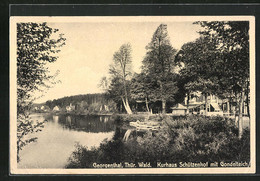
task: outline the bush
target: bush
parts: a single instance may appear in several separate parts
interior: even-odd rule
[[[186,161],[235,161],[249,161],[249,152],[250,154],[249,146],[250,142],[249,138],[249,130],[245,130],[242,139],[240,140],[237,135],[238,131],[232,119],[220,117],[191,116],[186,117],[182,117],[181,119],[173,119],[169,125],[169,129],[172,133],[172,139],[175,145],[174,149],[179,156],[178,160],[180,159]]]
[[[195,162],[208,162],[223,161],[227,162],[232,161],[245,161],[249,162],[250,158],[250,134],[249,129],[245,130],[241,139],[238,138],[237,133],[237,129],[231,119],[219,117],[191,116],[175,117],[156,116],[150,119],[153,120],[162,121],[166,126],[158,131],[154,132],[148,131],[142,134],[133,134],[137,131],[133,131],[132,135],[125,143],[122,139],[126,130],[122,130],[122,127],[117,127],[113,140],[108,141],[104,141],[99,148],[92,148],[89,150],[86,148],[78,145],[70,158],[70,163],[66,166],[69,168],[78,168],[92,167],[93,162],[105,163],[122,162],[151,162],[155,167],[156,161],[167,162],[180,162],[178,161],[186,162],[190,161]],[[124,118],[129,120],[129,116]],[[121,119],[117,116],[118,121]]]
[[[131,115],[120,115],[119,118],[121,120],[124,122],[131,122],[140,121],[144,121],[145,120],[145,116],[143,115],[133,114]]]

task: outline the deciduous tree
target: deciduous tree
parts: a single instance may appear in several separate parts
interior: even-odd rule
[[[137,101],[144,101],[145,103],[147,112],[148,112],[152,111],[149,109],[149,103],[151,98],[150,94],[151,95],[153,90],[151,86],[151,81],[150,77],[144,75],[146,74],[143,73],[139,73],[141,74],[135,74],[132,79],[131,82],[131,87],[130,92],[132,99],[136,100]]]
[[[132,111],[129,105],[129,83],[130,77],[132,73],[132,62],[131,51],[132,53],[131,45],[128,43],[122,45],[117,52],[114,53],[113,58],[113,64],[110,65],[110,73],[112,81],[112,84],[110,85],[110,91],[108,92],[112,93],[111,89],[112,90],[114,90],[113,94],[114,94],[120,97],[123,103],[124,107],[128,114],[132,114]]]
[[[147,52],[145,57],[143,61],[143,65],[142,69],[143,73],[151,78],[151,84],[153,85],[152,90],[152,96],[155,101],[162,101],[162,113],[166,113],[166,101],[174,99],[174,94],[176,93],[177,89],[174,73],[174,57],[177,51],[173,48],[170,42],[169,38],[166,24],[161,24],[156,30],[154,34],[150,43],[146,47]]]
[[[237,97],[237,111],[239,131],[239,136],[241,139],[243,129],[242,128],[242,111],[243,105],[245,98],[245,93],[249,93],[249,29],[249,21],[216,21],[208,22],[202,21],[204,22],[195,22],[203,27],[203,29],[200,33],[204,36],[216,41],[218,47],[217,48],[221,53],[221,58],[224,62],[219,70],[218,68],[219,74],[222,74],[221,80],[224,84],[223,83],[223,87],[227,88],[233,94]]]
[[[181,67],[180,73],[182,78],[184,89],[187,95],[187,97],[194,92],[198,91],[202,93],[205,97],[205,115],[207,115],[207,98],[209,94],[217,94],[222,91],[220,91],[219,81],[218,76],[216,70],[218,66],[219,62],[219,53],[217,49],[216,51],[216,46],[215,42],[214,42],[209,39],[204,37],[200,37],[193,42],[190,42],[183,45],[181,49],[176,56],[176,63],[180,65]],[[189,106],[189,99],[187,102],[187,106]]]
[[[65,43],[65,39],[62,34],[57,35],[58,29],[54,29],[49,26],[45,23],[17,23],[17,155],[19,161],[19,152],[24,146],[30,142],[34,141],[38,138],[33,138],[27,139],[26,135],[35,131],[39,131],[43,124],[39,122],[34,122],[30,119],[29,114],[29,109],[32,102],[35,98],[34,93],[36,91],[41,91],[47,88],[56,83],[54,79],[56,75],[50,75],[47,65],[49,63],[55,62],[58,58],[57,54]]]

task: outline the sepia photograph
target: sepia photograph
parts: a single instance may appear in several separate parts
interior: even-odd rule
[[[255,173],[255,18],[251,16],[111,16],[54,17],[10,16],[10,174],[215,174],[242,174]]]

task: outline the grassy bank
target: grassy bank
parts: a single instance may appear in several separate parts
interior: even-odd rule
[[[132,133],[127,141],[123,141],[123,138],[125,131],[118,126],[113,139],[109,141],[104,141],[99,148],[87,148],[81,145],[77,145],[75,150],[69,159],[69,163],[66,168],[89,168],[93,167],[93,163],[136,162],[151,162],[152,166],[155,166],[156,162],[218,162],[222,161],[226,162],[237,161],[249,162],[250,158],[250,143],[249,130],[245,129],[241,140],[237,135],[238,131],[232,119],[217,117],[189,116],[176,117],[164,116],[157,116],[149,119],[160,121],[165,125],[162,129],[154,132],[148,131],[141,135]],[[129,120],[132,118],[131,117],[123,116],[119,116],[117,122]]]

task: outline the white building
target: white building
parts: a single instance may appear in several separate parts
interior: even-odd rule
[[[181,104],[178,104],[170,109],[172,109],[172,114],[175,115],[186,115],[187,109],[187,107],[186,107]]]
[[[198,93],[188,96],[190,97],[185,97],[184,104],[178,104],[177,106],[173,107],[172,108],[172,114],[177,115],[194,114],[198,114],[205,115],[206,113],[206,108],[207,110],[207,115],[210,116],[215,116],[220,115],[218,116],[223,116],[223,111],[222,109],[223,101],[216,96],[212,95],[207,96],[207,100],[206,102],[205,100],[205,96],[204,96],[200,93],[196,92]],[[207,101],[207,105],[206,104]]]
[[[60,108],[57,106],[56,105],[53,109],[53,111],[60,111]]]

